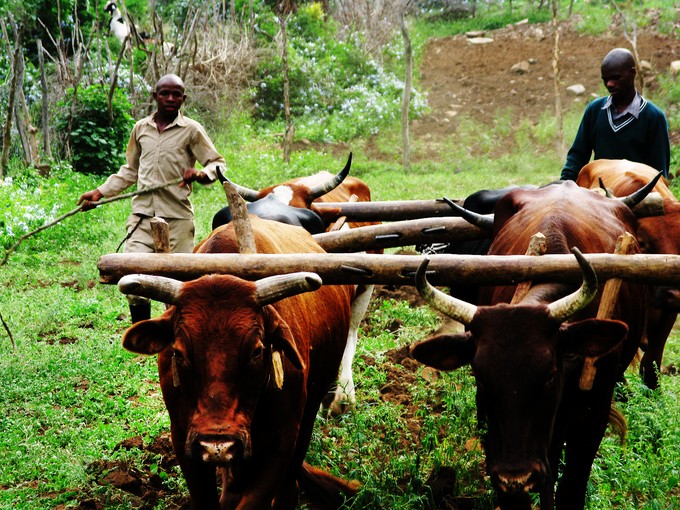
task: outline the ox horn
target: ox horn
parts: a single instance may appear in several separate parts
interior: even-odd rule
[[[580,288],[573,293],[553,302],[548,305],[550,316],[560,322],[567,320],[590,303],[597,293],[598,287],[597,276],[592,266],[583,255],[578,248],[574,247],[571,251],[575,256],[581,268],[583,275],[583,282]]]
[[[288,297],[307,292],[317,290],[322,284],[321,277],[314,273],[308,272],[299,272],[282,275],[277,275],[261,279],[256,282],[256,302],[261,306],[267,305]]]
[[[340,185],[349,174],[352,160],[352,153],[350,152],[346,165],[341,171],[323,184],[310,188],[309,192],[312,199],[318,198],[328,193]]]
[[[644,200],[649,194],[662,176],[663,172],[660,171],[651,181],[637,191],[625,197],[621,197],[620,200],[625,204],[631,209],[632,209]]]
[[[237,184],[232,181],[225,176],[218,167],[217,176],[220,182],[224,185],[225,181],[229,183],[243,199],[249,202],[253,202],[259,199],[259,191],[248,188]]]
[[[469,325],[477,310],[476,306],[448,295],[432,286],[427,280],[426,275],[426,270],[429,263],[429,258],[425,258],[417,270],[415,277],[415,281],[416,287],[419,293],[427,303],[437,310],[445,314],[449,317],[465,325]]]
[[[140,296],[173,305],[178,303],[180,293],[183,282],[169,278],[160,276],[141,274],[131,274],[122,277],[118,283],[118,288],[122,293]]]
[[[470,223],[489,233],[493,233],[494,215],[492,214],[483,215],[464,208],[448,198],[444,197],[443,200],[463,218]]]
[[[601,177],[598,178],[600,188],[604,193],[607,198],[615,198],[611,192],[605,185]]]

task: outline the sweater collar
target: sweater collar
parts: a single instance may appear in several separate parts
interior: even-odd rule
[[[637,119],[639,115],[642,108],[642,98],[637,91],[633,99],[626,109],[620,113],[617,112],[612,109],[610,110],[611,116],[615,119],[619,118],[629,113]],[[602,108],[603,110],[610,109],[613,105],[612,97],[610,94],[605,102]]]

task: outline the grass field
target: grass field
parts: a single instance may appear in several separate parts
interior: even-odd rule
[[[0,269],[0,484],[0,509],[173,509],[187,506],[187,492],[167,441],[169,420],[160,394],[155,360],[124,351],[120,340],[129,323],[127,302],[115,287],[99,284],[98,257],[119,250],[130,203],[121,201],[73,216],[23,242]],[[354,411],[335,420],[319,417],[308,459],[314,464],[364,484],[352,509],[494,509],[493,495],[485,472],[476,421],[474,379],[467,368],[446,374],[423,368],[405,355],[409,344],[426,336],[441,323],[436,313],[407,299],[409,293],[388,289],[375,296],[362,326],[355,370],[358,403]],[[259,136],[239,118],[213,139],[226,157],[231,180],[255,188],[322,170],[338,171],[351,150],[355,156],[351,173],[370,184],[374,200],[461,198],[476,190],[518,184],[544,184],[557,178],[562,162],[553,144],[554,119],[547,117],[536,124],[523,123],[510,132],[502,118],[491,128],[464,118],[455,139],[436,141],[413,140],[412,169],[406,173],[400,166],[400,132],[397,126],[344,145],[321,145],[294,153],[290,165],[281,162],[280,149],[270,138]],[[626,441],[609,433],[600,448],[589,483],[587,510],[680,509],[680,379],[674,369],[680,364],[680,329],[671,336],[663,362],[672,372],[662,375],[660,389],[652,393],[642,385],[633,366],[628,373],[627,400],[616,404],[629,421]],[[40,178],[34,170],[15,164],[0,187],[4,249],[8,249],[24,234],[73,209],[80,194],[95,187],[103,179],[73,173],[66,164],[53,166],[50,178]],[[209,235],[212,215],[227,202],[218,184],[210,187],[195,186],[194,195],[198,240]],[[566,112],[565,132],[574,133],[583,109],[576,107]],[[154,302],[153,315],[162,314],[162,305]],[[672,182],[677,196],[679,182]]]

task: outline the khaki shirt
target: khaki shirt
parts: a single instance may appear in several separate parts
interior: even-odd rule
[[[154,118],[155,114],[138,121],[132,130],[126,152],[126,163],[102,185],[97,187],[104,197],[111,197],[119,194],[136,182],[139,190],[152,186],[181,179],[185,169],[194,167],[197,160],[205,168],[201,169],[214,181],[217,177],[216,170],[219,165],[224,173],[226,169],[225,160],[217,151],[201,125],[179,113],[176,120],[159,134]],[[186,186],[173,185],[156,191],[136,196],[132,199],[132,213],[147,216],[158,216],[166,218],[193,219],[193,207],[189,199],[191,188]]]

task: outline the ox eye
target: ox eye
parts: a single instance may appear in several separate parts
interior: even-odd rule
[[[553,370],[549,375],[546,381],[544,386],[546,390],[548,390],[553,387],[556,382],[557,376],[557,370]]]
[[[265,350],[264,346],[262,344],[258,344],[254,349],[252,355],[251,361],[253,362],[257,362],[263,359]]]

